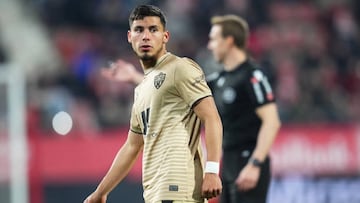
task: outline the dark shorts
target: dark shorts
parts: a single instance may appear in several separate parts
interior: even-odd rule
[[[200,202],[192,201],[183,201],[179,200],[181,201],[175,200],[177,201],[169,200],[162,200],[161,203],[198,203]]]
[[[259,180],[257,185],[254,189],[244,192],[239,191],[235,183],[235,181],[239,174],[241,170],[248,162],[249,156],[244,156],[244,153],[237,151],[232,151],[230,152],[224,152],[223,157],[223,163],[221,175],[222,175],[223,189],[222,194],[220,198],[220,203],[266,203],[267,195],[271,178],[270,167],[270,160],[268,157],[261,168],[261,172]]]

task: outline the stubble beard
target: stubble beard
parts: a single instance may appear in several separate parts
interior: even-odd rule
[[[139,55],[140,60],[145,61],[149,61],[156,60],[156,57],[154,55],[150,55],[147,53],[144,54],[140,56]]]
[[[160,48],[155,54],[151,55],[150,54],[146,52],[142,55],[138,54],[138,56],[143,63],[144,64],[146,64],[151,67],[155,66],[156,63],[158,58],[157,57],[162,50]]]
[[[143,64],[149,67],[151,67],[155,66],[155,65],[157,61],[156,57],[154,56],[148,55],[146,52],[144,55],[140,56],[140,60],[141,60]]]

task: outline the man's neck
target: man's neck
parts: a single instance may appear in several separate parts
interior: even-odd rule
[[[223,65],[225,70],[227,71],[231,71],[237,68],[240,64],[244,63],[247,59],[247,55],[245,51],[235,48],[233,48],[233,49],[229,51],[224,61]]]
[[[141,59],[140,62],[143,69],[144,70],[151,68],[153,68],[162,57],[167,54],[167,52],[165,48],[164,50],[162,50],[158,56],[148,60],[145,60]]]
[[[153,59],[145,60],[140,60],[141,66],[142,66],[144,70],[151,68],[155,66],[158,59],[154,58]]]

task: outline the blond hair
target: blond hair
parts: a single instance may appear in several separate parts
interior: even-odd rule
[[[222,37],[226,37],[230,36],[234,38],[234,42],[236,46],[242,49],[245,49],[246,47],[249,34],[249,27],[247,22],[242,18],[236,15],[224,15],[222,16],[215,16],[211,18],[211,24],[214,25],[218,25],[222,27]]]

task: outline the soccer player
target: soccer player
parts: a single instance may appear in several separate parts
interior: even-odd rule
[[[207,77],[209,87],[212,89],[216,104],[222,119],[224,131],[222,173],[223,187],[223,192],[221,196],[221,203],[265,203],[267,198],[267,194],[271,176],[270,169],[269,151],[281,125],[273,92],[267,77],[263,71],[252,61],[246,52],[246,46],[249,34],[248,25],[245,20],[238,16],[232,15],[227,15],[223,16],[214,16],[211,20],[212,26],[209,35],[208,49],[210,49],[215,59],[224,66],[223,70],[212,74]]]
[[[208,84],[211,89],[224,126],[223,159],[222,177],[223,183],[223,192],[221,196],[221,203],[238,203],[242,202],[257,203],[262,203],[266,202],[268,189],[271,176],[269,151],[280,128],[281,124],[278,113],[273,91],[265,73],[251,60],[246,51],[246,47],[249,33],[247,22],[239,16],[231,15],[216,16],[211,19],[212,26],[209,36],[208,48],[212,51],[214,58],[224,66],[223,70],[212,74],[207,77]],[[120,81],[127,81],[137,84],[142,77],[140,73],[136,72],[133,65],[118,59],[117,65],[114,69],[104,70],[103,74],[107,77]]]
[[[159,8],[149,5],[140,5],[133,10],[129,18],[130,29],[128,33],[128,41],[139,58],[144,72],[144,76],[141,82],[135,89],[135,97],[130,120],[130,128],[127,140],[118,152],[109,170],[93,193],[85,199],[83,203],[105,203],[108,195],[111,191],[128,173],[142,150],[143,156],[143,195],[146,203],[172,203],[183,202],[202,203],[211,198],[218,196],[222,190],[222,183],[218,174],[221,155],[222,135],[222,124],[210,90],[205,80],[204,74],[198,64],[187,58],[181,58],[166,51],[166,45],[169,39],[169,33],[166,29],[166,20],[164,14]],[[207,153],[205,168],[203,169],[200,135],[201,122],[205,128],[205,142]]]

